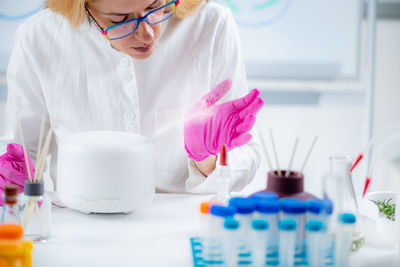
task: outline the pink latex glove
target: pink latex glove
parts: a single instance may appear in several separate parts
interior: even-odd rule
[[[7,152],[0,157],[0,194],[3,195],[3,186],[7,184],[14,184],[18,185],[20,189],[19,191],[23,193],[24,183],[28,178],[28,175],[23,151],[23,147],[18,144],[12,143],[7,145]],[[31,159],[28,154],[28,160],[32,177],[33,177],[35,172],[33,163]],[[0,197],[0,205],[3,205],[3,199],[4,198]]]
[[[232,80],[228,79],[219,84],[211,91],[201,98],[189,111],[186,115],[184,127],[184,136],[185,148],[190,158],[199,161],[203,160],[209,156],[218,154],[222,145],[226,143],[228,151],[229,150],[247,143],[251,140],[252,135],[248,133],[254,125],[257,113],[263,105],[263,100],[259,97],[259,91],[255,88],[247,95],[241,98],[230,101],[217,105],[216,102],[222,98],[231,88]]]

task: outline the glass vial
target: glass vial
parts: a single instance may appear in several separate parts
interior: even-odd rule
[[[21,222],[24,228],[24,237],[31,239],[36,242],[46,241],[50,238],[51,232],[51,200],[49,196],[44,192],[44,185],[43,181],[35,182],[25,181],[24,193],[23,197],[22,206],[22,211]]]
[[[19,224],[20,220],[20,217],[18,203],[18,195],[19,187],[13,184],[9,184],[4,186],[4,193],[3,198],[4,202],[3,207],[3,211],[0,219],[0,223],[15,224]]]

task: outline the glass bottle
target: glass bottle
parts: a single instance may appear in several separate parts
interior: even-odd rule
[[[335,156],[330,158],[330,174],[324,178],[324,197],[329,198],[333,203],[333,223],[335,224],[340,215],[346,213],[354,214],[357,219],[354,229],[352,249],[354,251],[358,250],[364,243],[364,238],[362,224],[360,221],[359,210],[350,169],[353,162],[351,158],[347,156]]]
[[[231,177],[231,173],[230,169],[228,165],[227,151],[227,147],[225,144],[221,147],[220,158],[220,164],[216,171],[218,172],[218,174],[216,180],[217,191],[215,195],[211,198],[211,201],[223,204],[227,204],[230,198]]]
[[[49,196],[44,192],[44,185],[43,181],[35,182],[25,181],[24,193],[22,197],[22,206],[23,214],[22,212],[21,222],[24,228],[24,237],[31,239],[34,241],[45,241],[49,239],[51,234],[51,200]]]
[[[13,184],[9,184],[4,186],[4,193],[3,198],[4,202],[3,207],[3,211],[1,216],[0,223],[4,223],[19,224],[20,222],[20,217],[18,203],[18,195],[19,187]]]

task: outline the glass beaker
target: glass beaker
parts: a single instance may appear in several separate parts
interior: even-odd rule
[[[336,224],[337,219],[340,214],[348,213],[355,214],[357,218],[353,238],[352,250],[355,251],[359,249],[364,243],[364,237],[362,224],[360,220],[358,204],[356,197],[350,169],[353,162],[351,158],[347,156],[334,156],[330,158],[330,173],[324,178],[324,198],[330,199],[333,203],[333,217],[332,223]],[[331,228],[336,229],[335,225]]]

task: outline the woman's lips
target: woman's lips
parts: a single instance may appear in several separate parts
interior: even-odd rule
[[[152,42],[147,45],[143,47],[134,47],[135,50],[141,53],[145,53],[147,52],[152,48],[153,42]]]

